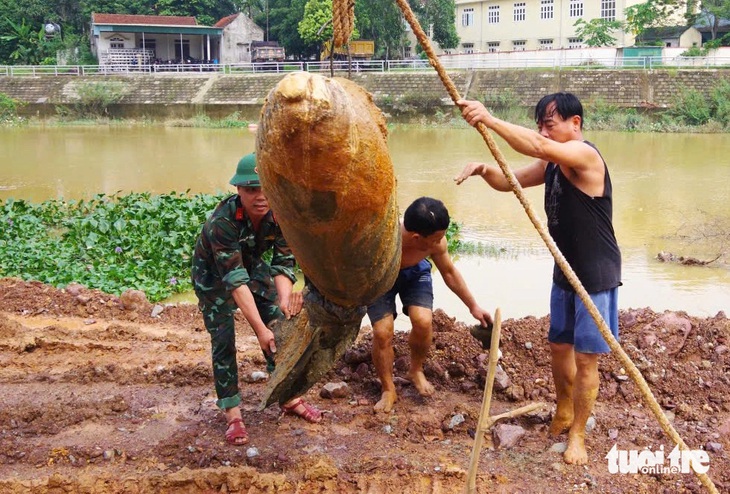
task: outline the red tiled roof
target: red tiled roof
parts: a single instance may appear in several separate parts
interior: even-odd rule
[[[225,17],[216,22],[213,27],[221,28],[225,28],[227,26],[232,22],[238,17],[239,13],[237,13]]]
[[[102,13],[92,13],[92,22],[95,24],[116,24],[139,25],[159,25],[182,26],[196,26],[197,24],[195,17],[189,16],[166,16],[144,15],[110,14]]]

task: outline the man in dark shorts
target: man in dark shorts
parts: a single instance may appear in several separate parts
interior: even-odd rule
[[[393,378],[394,353],[392,343],[394,328],[394,320],[397,315],[395,301],[396,294],[400,295],[404,312],[410,319],[412,326],[409,339],[411,362],[408,377],[421,395],[428,396],[434,394],[434,386],[425,379],[423,365],[432,341],[432,318],[433,294],[430,257],[440,272],[447,286],[465,303],[473,317],[486,327],[492,321],[490,313],[479,306],[449,256],[445,234],[450,222],[448,211],[441,201],[427,197],[421,197],[412,203],[406,210],[401,224],[402,252],[400,271],[393,288],[368,307],[368,315],[373,328],[373,342],[372,357],[382,388],[382,396],[374,407],[375,411],[390,412],[397,399]]]
[[[612,184],[606,163],[594,145],[582,139],[583,109],[577,97],[570,93],[561,92],[544,96],[534,109],[538,132],[497,119],[479,101],[457,101],[468,124],[475,126],[480,122],[503,138],[516,151],[538,159],[530,165],[515,170],[514,175],[523,188],[545,184],[545,207],[550,234],[587,292],[616,339],[618,339],[618,288],[621,284],[621,256],[612,225]],[[563,457],[567,463],[582,465],[588,461],[585,445],[585,426],[597,398],[599,385],[598,359],[600,354],[608,353],[610,349],[588,311],[557,264],[554,265],[550,305],[550,327],[548,339],[551,348],[553,377],[556,384],[557,406],[549,431],[553,436],[568,430],[568,445]],[[456,179],[457,185],[471,176],[481,176],[493,189],[510,192],[511,188],[498,166],[470,162]]]
[[[234,313],[238,307],[254,331],[271,369],[274,364],[273,356],[276,351],[274,334],[271,329],[277,321],[298,314],[303,306],[302,293],[293,291],[295,259],[261,189],[254,154],[248,154],[239,161],[236,173],[229,182],[237,188],[237,193],[221,201],[204,225],[196,243],[192,264],[192,281],[206,327],[211,337],[213,370],[218,407],[224,411],[228,426],[225,436],[229,444],[242,445],[248,443],[248,434],[241,416],[236,355]],[[310,422],[320,422],[321,412],[298,397],[282,405],[284,412],[296,415]],[[265,261],[263,255],[272,251],[271,261]]]

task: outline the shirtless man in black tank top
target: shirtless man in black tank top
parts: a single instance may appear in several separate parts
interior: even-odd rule
[[[503,138],[514,150],[537,159],[532,163],[513,172],[522,188],[545,184],[545,206],[550,234],[585,288],[614,335],[618,340],[618,318],[617,295],[621,272],[621,259],[612,224],[612,188],[607,166],[598,150],[582,136],[583,115],[582,106],[578,98],[569,93],[556,93],[543,97],[536,107],[535,117],[538,132],[497,119],[479,101],[457,101],[467,122],[476,127],[480,122]],[[568,445],[563,457],[567,463],[582,465],[588,461],[585,445],[585,426],[591,414],[598,393],[599,381],[598,365],[599,355],[611,351],[586,309],[558,266],[554,266],[550,306],[550,328],[548,339],[551,351],[553,376],[556,384],[557,406],[549,431],[552,436],[568,431]],[[493,188],[499,191],[512,191],[499,166],[473,162],[468,164],[455,179],[458,185],[471,176],[480,176]]]

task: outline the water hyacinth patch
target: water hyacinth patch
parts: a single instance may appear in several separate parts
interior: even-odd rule
[[[143,290],[152,303],[164,299],[173,294],[191,291],[190,266],[194,245],[203,223],[224,195],[178,193],[165,194],[134,193],[126,195],[97,195],[88,200],[73,201],[51,200],[36,204],[21,200],[0,201],[0,221],[9,226],[0,230],[0,277],[17,277],[28,281],[35,280],[61,288],[73,282],[118,295],[128,289]],[[460,225],[453,221],[446,234],[450,252],[469,251],[471,244],[460,240]]]
[[[0,276],[36,280],[59,287],[75,282],[110,293],[119,294],[128,289],[143,290],[150,301],[158,301],[176,293],[190,290],[190,266],[193,246],[202,225],[223,195],[172,193],[154,196],[147,193],[134,193],[127,195],[98,195],[88,200],[74,201],[51,200],[38,204],[12,199],[0,203],[0,219],[9,226],[0,230]]]

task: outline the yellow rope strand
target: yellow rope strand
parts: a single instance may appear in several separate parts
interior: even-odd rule
[[[333,0],[333,5],[332,9],[333,15],[333,36],[335,46],[342,46],[348,43],[354,28],[354,8],[355,4],[354,0]]]
[[[477,128],[529,218],[568,280],[588,310],[610,348],[617,356],[636,385],[664,431],[682,450],[689,451],[689,448],[665,416],[648,385],[638,369],[615,339],[583,286],[534,211],[524,194],[521,187],[485,125],[479,122]],[[406,0],[395,0],[437,73],[454,103],[462,98],[438,59],[426,35],[414,15]],[[705,487],[713,494],[718,492],[714,484],[707,474],[699,473],[692,469]]]

